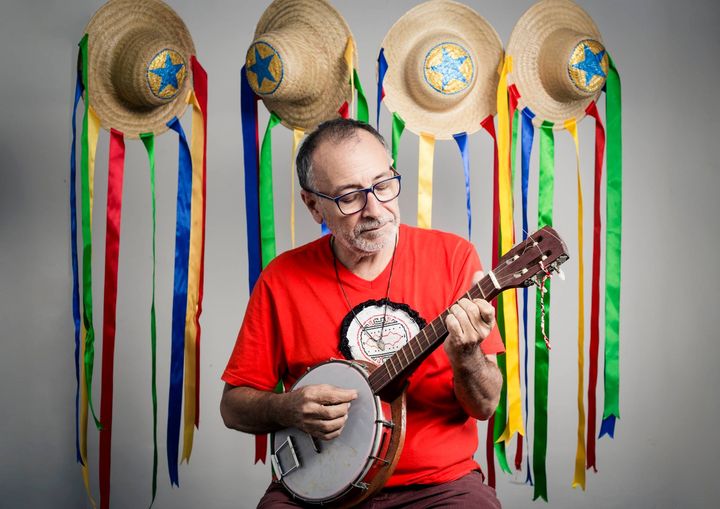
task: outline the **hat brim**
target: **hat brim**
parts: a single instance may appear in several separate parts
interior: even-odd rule
[[[350,70],[345,60],[345,51],[349,40],[352,36],[350,29],[342,15],[324,0],[275,0],[265,11],[258,22],[254,37],[257,41],[264,33],[289,27],[307,31],[307,41],[318,45],[313,48],[321,59],[319,63],[322,70],[315,78],[316,88],[303,99],[296,101],[279,100],[269,96],[262,96],[263,101],[268,109],[276,113],[286,127],[293,129],[312,130],[320,123],[340,116],[339,111],[343,104],[352,100],[352,92],[350,84]],[[354,47],[354,64],[357,60],[357,51]]]
[[[404,120],[406,129],[418,134],[431,134],[438,139],[451,139],[455,133],[472,133],[480,129],[482,120],[496,113],[496,91],[499,78],[498,69],[503,56],[502,42],[494,28],[472,8],[452,0],[435,0],[418,5],[403,15],[391,28],[381,43],[388,66],[383,83],[385,94],[384,102],[389,111],[396,113]],[[463,48],[467,50],[475,65],[472,88],[462,99],[444,109],[430,109],[415,99],[412,87],[417,85],[407,80],[405,70],[408,65],[418,65],[418,62],[409,62],[414,46],[434,34],[448,41],[461,40]]]
[[[564,122],[572,119],[579,120],[583,118],[588,105],[599,97],[601,90],[591,96],[562,102],[552,97],[547,91],[542,81],[539,65],[541,48],[550,35],[558,30],[567,29],[576,31],[602,43],[601,35],[593,20],[581,7],[569,0],[542,0],[529,8],[519,19],[512,32],[505,53],[512,58],[512,70],[508,75],[508,86],[514,84],[520,94],[519,107],[528,107],[535,115],[532,122],[539,127],[544,121],[553,122],[555,131],[564,129]]]
[[[174,41],[174,49],[182,54],[188,65],[195,50],[189,31],[182,20],[169,6],[158,0],[112,0],[103,5],[92,17],[85,30],[88,37],[88,89],[89,100],[100,120],[102,127],[106,129],[114,128],[130,138],[136,138],[142,133],[152,132],[157,135],[165,132],[168,128],[167,124],[172,118],[181,116],[187,107],[187,95],[192,85],[192,73],[187,64],[187,75],[174,99],[164,104],[150,108],[139,108],[127,103],[118,93],[113,83],[111,70],[118,44],[128,33],[136,31],[155,31],[160,39]]]

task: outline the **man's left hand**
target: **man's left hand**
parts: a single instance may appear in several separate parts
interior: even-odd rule
[[[450,312],[445,321],[449,334],[444,343],[445,350],[453,365],[457,362],[461,363],[466,359],[472,358],[477,354],[480,344],[490,333],[495,324],[495,309],[487,300],[463,298],[450,308]],[[483,272],[477,272],[473,278],[475,284],[483,277]]]

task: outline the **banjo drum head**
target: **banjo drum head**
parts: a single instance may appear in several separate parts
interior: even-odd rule
[[[316,384],[328,384],[347,389],[355,389],[358,393],[357,399],[352,401],[347,422],[340,436],[330,441],[317,439],[313,440],[310,435],[295,428],[288,428],[274,433],[271,449],[276,457],[274,461],[284,473],[275,472],[289,491],[302,500],[317,503],[328,502],[341,496],[351,489],[353,484],[363,479],[372,464],[370,457],[377,454],[382,436],[382,425],[377,422],[383,418],[379,400],[372,392],[363,369],[346,361],[331,361],[315,367],[297,381],[293,389]],[[293,446],[288,448],[288,437]]]

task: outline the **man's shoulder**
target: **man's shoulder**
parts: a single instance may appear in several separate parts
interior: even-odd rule
[[[295,274],[306,270],[310,270],[320,262],[325,254],[329,240],[327,234],[317,239],[301,246],[291,249],[280,254],[273,259],[261,272],[261,276],[270,277],[286,277],[290,274]]]

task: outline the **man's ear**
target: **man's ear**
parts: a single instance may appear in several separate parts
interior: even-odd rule
[[[311,214],[316,223],[321,224],[323,221],[323,216],[319,206],[319,198],[315,195],[306,191],[302,188],[300,192],[303,201],[306,206]]]

